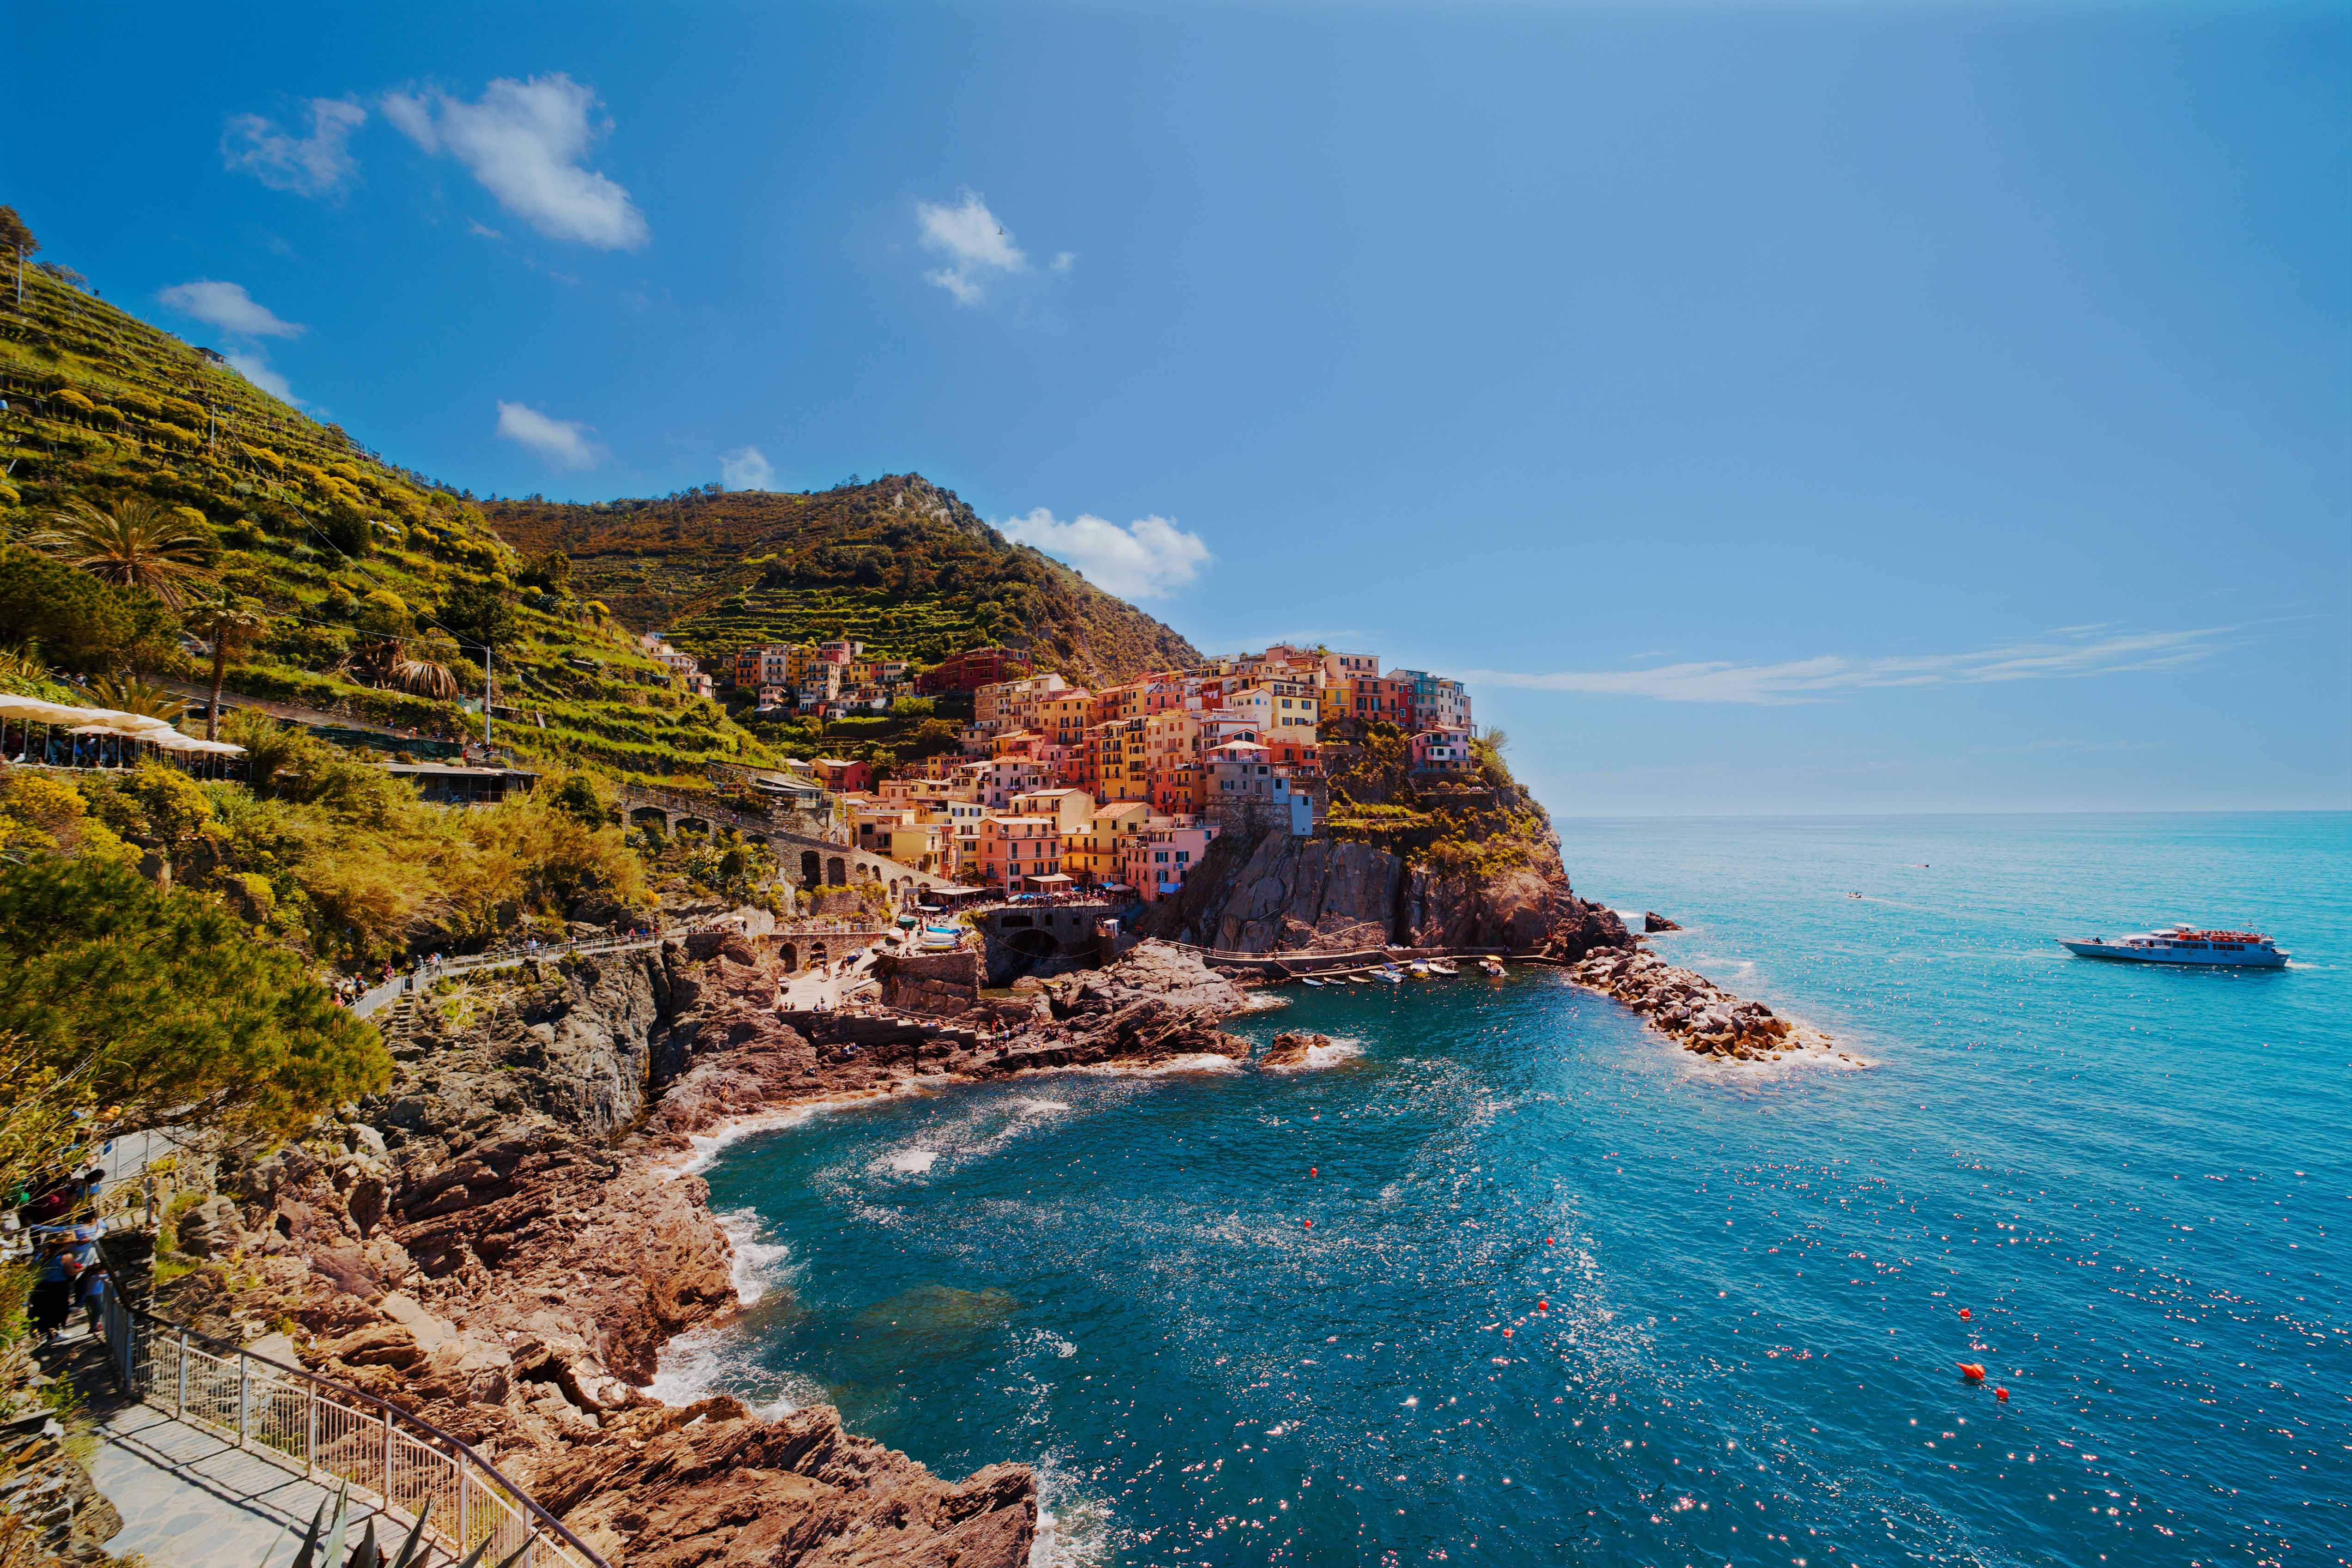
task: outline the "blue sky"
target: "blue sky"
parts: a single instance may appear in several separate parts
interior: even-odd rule
[[[1481,721],[1508,728],[1514,762],[1560,814],[2352,805],[2352,7],[1776,6],[824,6],[41,8],[15,16],[0,194],[109,298],[225,350],[395,460],[474,491],[598,498],[719,479],[787,489],[916,469],[1216,649],[1313,636],[1472,677]]]

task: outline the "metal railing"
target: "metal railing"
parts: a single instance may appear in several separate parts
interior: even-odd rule
[[[431,1506],[427,1535],[457,1559],[488,1541],[489,1563],[520,1552],[520,1568],[608,1568],[603,1559],[465,1442],[373,1396],[127,1307],[110,1293],[103,1301],[103,1322],[110,1356],[124,1387],[143,1403],[309,1479],[347,1482],[352,1494],[412,1525]]]

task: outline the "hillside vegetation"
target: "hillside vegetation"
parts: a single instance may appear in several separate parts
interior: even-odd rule
[[[951,493],[912,473],[810,494],[698,491],[672,497],[577,505],[508,499],[484,507],[492,527],[520,549],[567,556],[576,582],[633,623],[663,629],[680,649],[709,660],[744,644],[856,638],[878,655],[931,663],[969,648],[1000,643],[1030,651],[1041,670],[1055,669],[1087,686],[1198,660],[1199,654],[1175,632],[1033,549],[1010,542]]]
[[[497,537],[474,504],[363,449],[337,426],[314,421],[181,340],[38,269],[26,270],[24,310],[0,309],[0,525],[12,543],[0,551],[0,643],[35,643],[50,665],[82,674],[132,668],[193,677],[173,614],[152,593],[100,583],[22,546],[75,499],[110,511],[143,501],[192,525],[205,578],[257,603],[268,623],[229,663],[227,689],[343,712],[377,724],[435,733],[478,733],[484,674],[478,643],[493,648],[496,703],[518,714],[498,735],[527,758],[575,761],[621,772],[697,779],[711,763],[761,761],[763,748],[712,703],[687,695],[660,664],[641,655],[621,622],[564,580],[561,562],[532,562]]]

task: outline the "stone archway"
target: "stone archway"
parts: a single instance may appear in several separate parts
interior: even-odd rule
[[[836,856],[829,859],[826,864],[826,883],[832,886],[846,886],[848,882],[846,866],[843,857]]]
[[[815,850],[804,850],[801,856],[801,880],[803,886],[814,886],[822,884],[824,878],[821,857]]]
[[[783,973],[790,975],[797,973],[799,968],[798,954],[796,945],[788,942],[781,945],[779,948],[779,955]]]
[[[808,956],[808,965],[811,970],[827,962],[828,952],[827,944],[821,942],[811,943]]]
[[[667,814],[663,809],[654,806],[643,806],[629,810],[628,818],[631,824],[640,827],[656,826],[667,831],[668,823]]]
[[[708,837],[711,834],[711,824],[705,819],[690,815],[682,815],[676,819],[672,828],[673,832],[681,833],[691,831]]]

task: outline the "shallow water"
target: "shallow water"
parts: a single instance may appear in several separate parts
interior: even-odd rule
[[[1568,863],[1585,894],[1686,922],[1659,950],[1828,1029],[1872,1067],[1722,1070],[1673,1051],[1616,1006],[1540,973],[1313,992],[1234,1026],[1254,1038],[1312,1028],[1360,1049],[1316,1071],[1055,1074],[812,1114],[719,1150],[705,1176],[748,1241],[744,1317],[672,1351],[664,1391],[720,1386],[758,1401],[832,1400],[851,1426],[952,1475],[1007,1458],[1040,1466],[1053,1522],[1040,1555],[1058,1561],[1558,1563],[2193,1563],[2340,1562],[2352,1537],[2352,1253],[2343,1241],[2352,1035],[2352,819],[2342,816],[1565,822]],[[2283,974],[2169,970],[2073,959],[2048,938],[2181,919],[2260,925],[2298,955]]]

